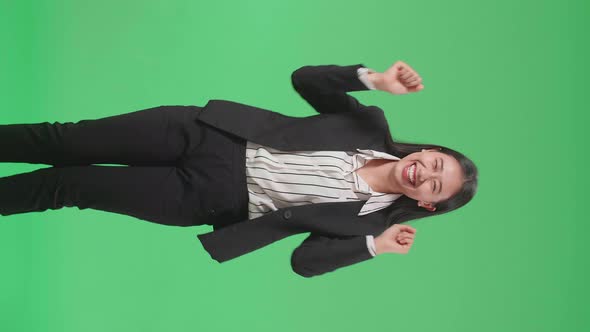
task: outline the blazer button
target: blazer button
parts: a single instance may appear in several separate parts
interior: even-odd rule
[[[284,219],[288,219],[291,218],[292,214],[291,210],[288,210],[284,211],[283,215]]]
[[[212,215],[216,213],[217,212],[213,209],[210,209],[209,211],[211,215],[212,213]]]

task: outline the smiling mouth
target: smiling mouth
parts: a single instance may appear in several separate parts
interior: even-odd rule
[[[413,186],[415,186],[416,180],[416,173],[417,165],[415,161],[414,163],[408,166],[404,169],[404,174],[407,181]]]

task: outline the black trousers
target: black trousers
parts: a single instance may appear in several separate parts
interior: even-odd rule
[[[161,106],[92,120],[65,122],[0,125],[0,162],[18,162],[54,165],[30,172],[0,178],[0,214],[4,216],[21,213],[60,209],[65,206],[94,209],[132,216],[139,219],[166,225],[186,226],[221,223],[226,224],[246,219],[248,201],[245,171],[245,140],[210,126],[195,119],[196,113],[202,111],[200,106]],[[94,164],[119,164],[123,166],[98,165]]]

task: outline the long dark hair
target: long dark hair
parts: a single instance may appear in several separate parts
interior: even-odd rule
[[[462,169],[463,175],[463,185],[458,193],[446,200],[435,204],[437,210],[433,211],[429,211],[417,205],[415,200],[404,195],[395,200],[388,208],[387,226],[411,220],[443,214],[459,208],[469,202],[474,196],[477,190],[478,178],[478,172],[477,168],[473,162],[463,154],[459,152],[444,146],[432,144],[416,144],[410,143],[394,142],[391,135],[386,135],[386,148],[388,153],[397,157],[402,158],[414,152],[419,152],[423,149],[436,149],[440,152],[454,157],[459,163]]]

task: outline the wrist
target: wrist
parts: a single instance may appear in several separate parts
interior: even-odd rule
[[[380,87],[382,80],[382,75],[384,74],[369,69],[369,70],[367,73],[367,80],[378,90],[382,90]]]
[[[383,249],[382,240],[380,237],[381,236],[378,236],[374,238],[375,250],[376,255],[383,253]]]

